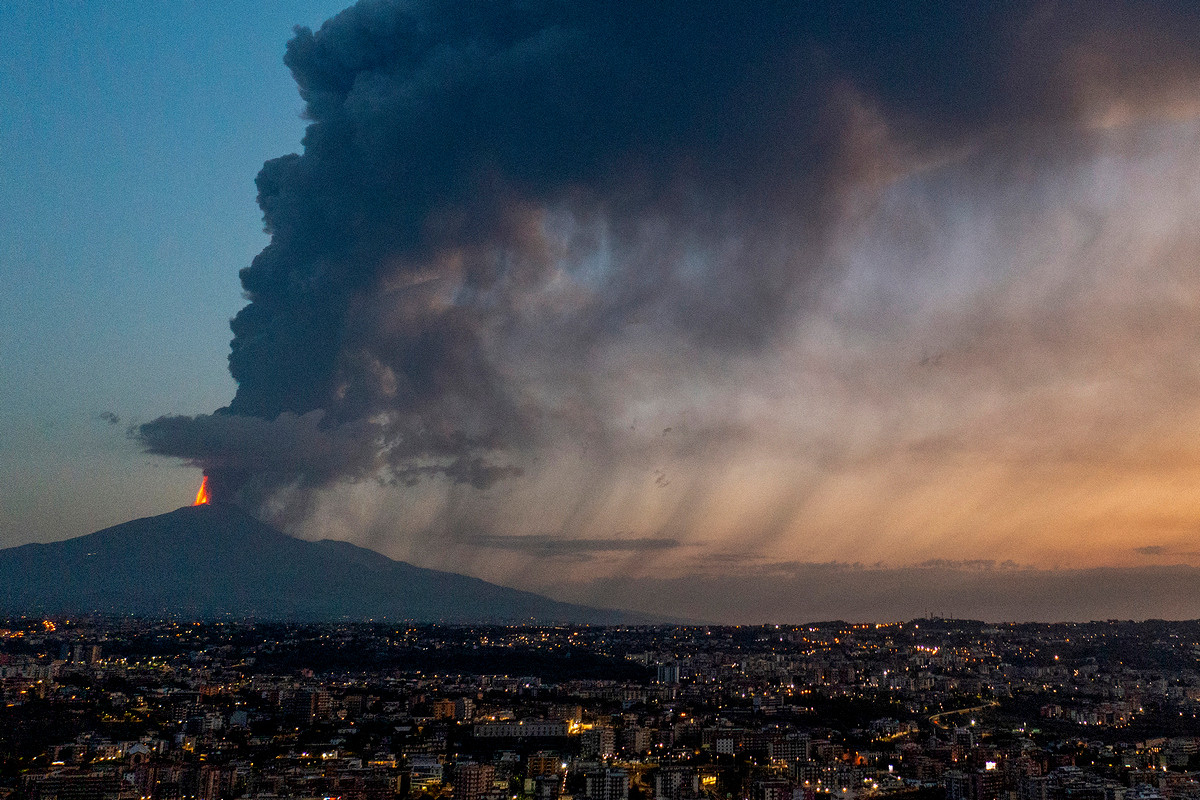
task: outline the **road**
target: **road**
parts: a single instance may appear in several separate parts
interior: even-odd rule
[[[992,701],[988,703],[976,706],[939,712],[930,716],[929,721],[936,726],[944,728],[949,727],[939,722],[939,719],[944,716],[956,715],[970,712],[983,710],[988,708],[997,707],[1000,705],[998,701]]]

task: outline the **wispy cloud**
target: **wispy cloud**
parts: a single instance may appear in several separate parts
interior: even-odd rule
[[[678,540],[671,538],[645,537],[627,538],[563,538],[547,535],[503,535],[482,534],[458,540],[461,542],[484,548],[523,552],[544,557],[566,556],[571,557],[602,553],[658,551],[675,549],[682,545]]]

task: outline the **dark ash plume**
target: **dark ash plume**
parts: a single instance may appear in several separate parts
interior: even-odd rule
[[[301,153],[266,163],[256,181],[270,243],[240,275],[249,303],[234,319],[230,370],[239,387],[228,409],[197,417],[163,417],[139,428],[148,452],[186,459],[206,470],[215,494],[258,505],[285,489],[299,491],[367,477],[406,483],[434,474],[482,489],[516,474],[524,457],[563,435],[605,442],[612,397],[589,370],[610,342],[672,342],[682,351],[732,355],[758,351],[801,308],[826,259],[827,233],[861,198],[896,176],[984,141],[1094,125],[1109,116],[1167,107],[1195,77],[1199,19],[1187,4],[1090,0],[1075,2],[900,3],[677,1],[428,0],[424,2],[361,2],[314,31],[298,29],[285,54],[311,118]]]

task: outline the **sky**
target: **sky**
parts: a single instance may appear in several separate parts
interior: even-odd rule
[[[305,538],[342,538],[398,558],[576,601],[727,622],[905,618],[929,612],[998,619],[1200,617],[1200,202],[1200,13],[1187,4],[1145,2],[750,6],[713,3],[364,3],[336,17],[339,3],[163,9],[145,4],[67,4],[2,12],[13,48],[0,55],[0,277],[0,545],[57,540],[187,504],[205,473],[216,495]]]
[[[0,24],[8,43],[0,56],[0,279],[0,420],[0,531],[4,545],[68,538],[135,517],[159,513],[189,502],[199,483],[199,470],[147,456],[124,436],[129,426],[175,409],[199,414],[227,403],[235,387],[227,372],[228,321],[243,303],[236,273],[268,242],[255,201],[254,175],[267,158],[297,149],[304,130],[303,107],[281,55],[295,24],[317,25],[340,8],[340,3],[226,3],[219,13],[197,4],[118,2],[5,3]]]

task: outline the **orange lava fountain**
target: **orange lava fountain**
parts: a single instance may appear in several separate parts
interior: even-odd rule
[[[200,487],[193,504],[195,506],[209,504],[210,498],[207,489],[207,476],[205,476]]]

